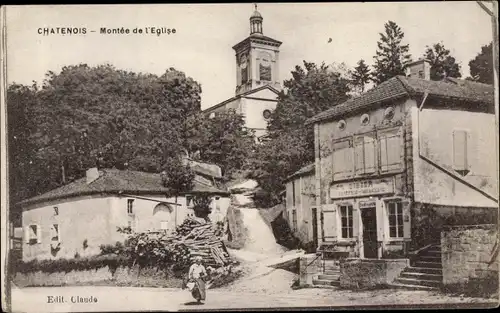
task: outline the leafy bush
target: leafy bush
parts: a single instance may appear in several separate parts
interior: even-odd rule
[[[108,266],[113,271],[120,266],[126,266],[130,264],[127,259],[123,257],[115,255],[101,255],[97,256],[71,259],[39,260],[33,260],[26,262],[22,261],[14,265],[16,272],[25,273],[41,271],[47,273],[63,272],[67,273],[73,271],[96,270]]]

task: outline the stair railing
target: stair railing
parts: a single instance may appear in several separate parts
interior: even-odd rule
[[[414,262],[417,257],[421,252],[426,250],[435,245],[439,243],[435,242],[430,244],[429,244],[416,250],[408,252],[408,257],[409,255],[410,262]]]
[[[322,257],[322,254],[316,254],[316,256],[310,263],[306,265],[305,269],[306,269],[312,264],[319,258]]]

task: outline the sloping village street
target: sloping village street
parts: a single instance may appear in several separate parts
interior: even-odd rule
[[[5,74],[5,109],[0,120],[5,148],[0,157],[7,188],[2,188],[2,280],[2,312],[102,312],[259,310],[430,309],[493,308],[499,306],[500,240],[499,232],[498,87],[498,0],[430,5],[410,3],[286,4],[179,5],[175,6],[50,8],[2,8],[2,47],[9,48],[2,61]]]
[[[220,289],[208,290],[206,303],[199,305],[194,303],[189,292],[177,289],[113,287],[87,286],[83,287],[59,287],[13,288],[12,293],[14,306],[12,312],[27,312],[37,308],[36,312],[45,312],[90,311],[94,310],[92,305],[81,303],[71,304],[71,297],[79,295],[83,297],[93,296],[97,297],[99,311],[111,311],[119,307],[128,311],[143,310],[145,302],[148,306],[148,310],[187,311],[217,309],[247,309],[276,308],[346,307],[393,306],[432,307],[436,308],[443,304],[448,308],[454,307],[497,307],[498,300],[474,298],[444,296],[436,292],[388,289],[372,291],[351,291],[335,289],[305,289],[281,291],[273,293],[263,292],[240,292]],[[47,294],[62,296],[67,303],[62,303],[57,305],[47,304]],[[260,285],[256,282],[256,290]],[[98,295],[106,295],[104,298]]]

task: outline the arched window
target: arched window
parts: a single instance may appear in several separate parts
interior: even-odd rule
[[[170,205],[164,202],[157,204],[154,208],[152,213],[155,225],[157,230],[169,231],[173,231],[175,226],[174,223],[175,222],[173,216],[174,208]]]
[[[263,52],[259,54],[260,61],[259,64],[259,77],[260,81],[271,81],[272,79],[272,68],[271,64],[272,60],[271,54],[270,54],[266,52]]]

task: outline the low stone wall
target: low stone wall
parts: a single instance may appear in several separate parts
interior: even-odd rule
[[[409,259],[344,259],[340,261],[340,284],[341,288],[352,289],[369,289],[373,288],[384,287],[392,283],[409,264]]]
[[[120,267],[113,271],[106,267],[94,270],[49,273],[39,271],[27,273],[17,273],[14,277],[14,284],[19,287],[42,286],[66,286],[88,284],[137,286],[160,287],[182,287],[182,279],[171,277],[167,277],[164,271],[153,268],[144,268],[140,269],[137,267],[130,268],[126,267]]]
[[[498,242],[498,225],[473,225],[471,226],[461,226],[445,227],[441,234],[441,242],[443,273],[443,282],[445,289],[456,291],[470,291],[484,289],[485,292],[492,289],[498,290],[498,276],[499,272],[498,255]]]
[[[314,285],[312,281],[314,275],[318,274],[321,270],[321,257],[319,257],[314,254],[306,254],[308,255],[301,256],[299,260],[299,287],[306,287]]]

